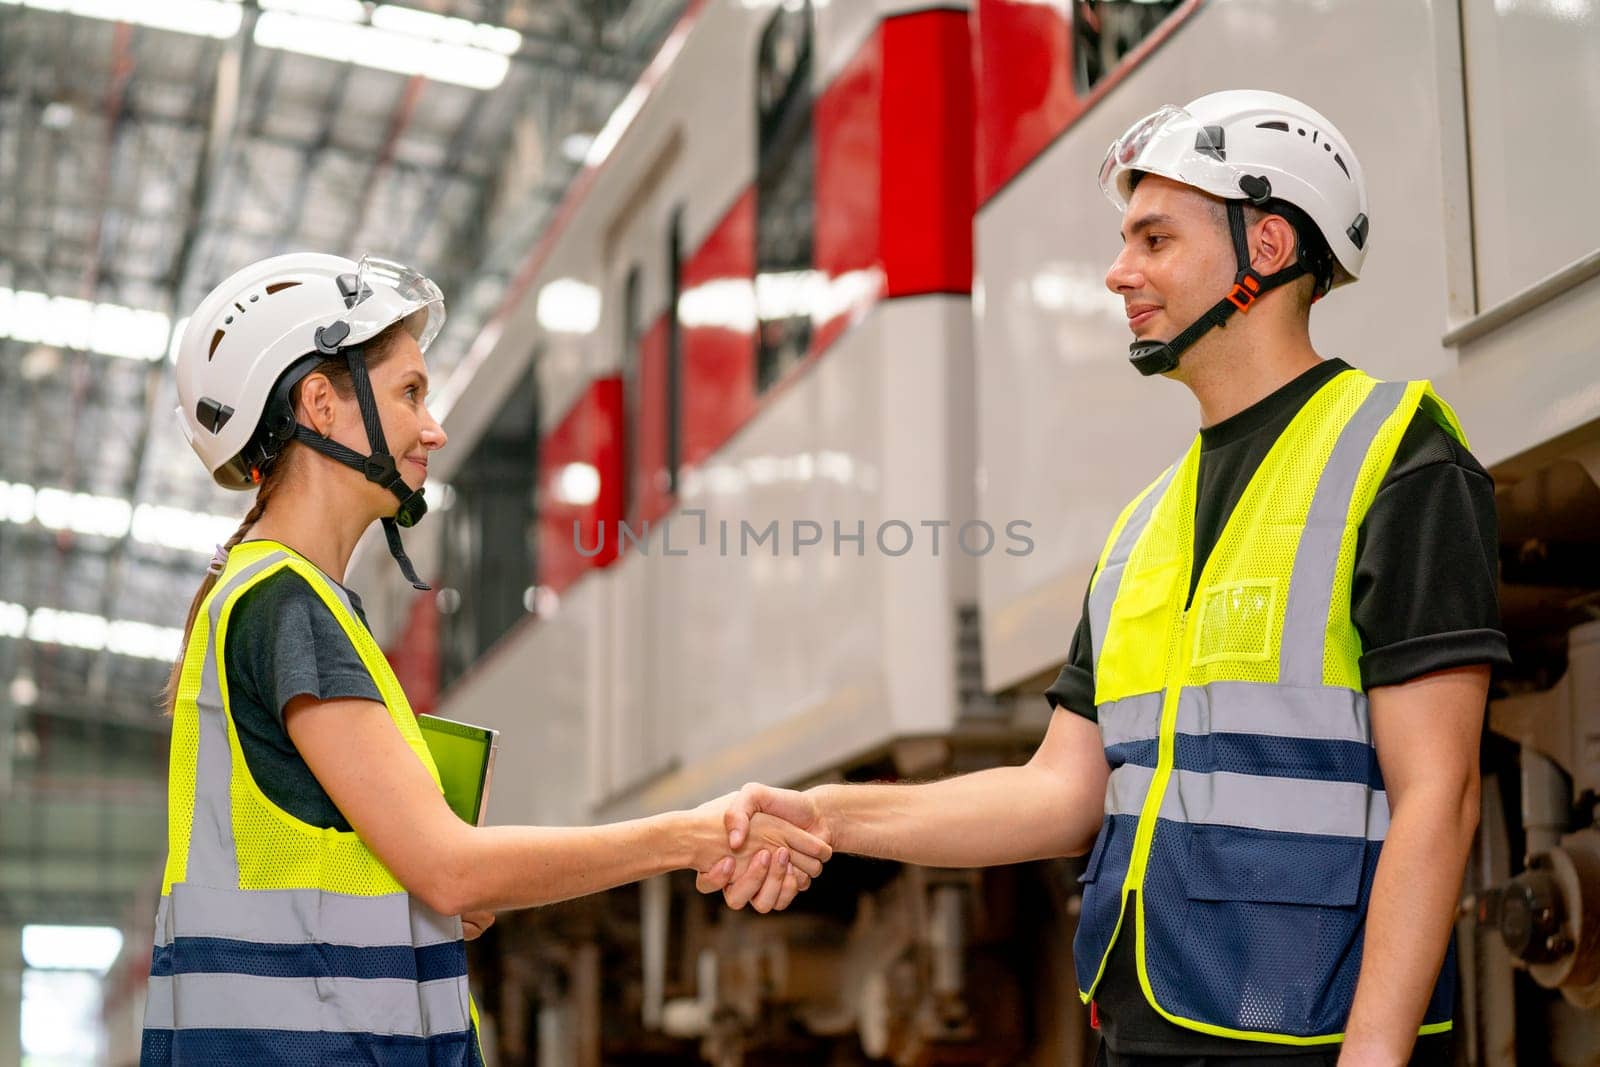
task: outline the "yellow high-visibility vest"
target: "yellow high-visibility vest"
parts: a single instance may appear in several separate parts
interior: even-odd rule
[[[224,650],[231,611],[249,589],[286,568],[301,576],[337,618],[373,679],[397,728],[437,785],[439,776],[401,687],[373,638],[357,619],[344,591],[304,558],[276,542],[254,541],[238,544],[202,606],[187,644],[174,712],[169,773],[169,851],[157,919],[141,1054],[141,1064],[228,1063],[246,1064],[393,1063],[479,1067],[476,1011],[469,995],[461,920],[436,913],[408,894],[357,834],[308,825],[268,800],[251,776],[230,711]]]
[[[1384,383],[1352,369],[1333,377],[1296,414],[1252,476],[1201,572],[1189,604],[1200,441],[1127,507],[1111,530],[1091,586],[1088,605],[1099,725],[1110,771],[1103,824],[1087,867],[1075,956],[1082,999],[1092,999],[1117,936],[1133,936],[1140,984],[1151,1007],[1176,1025],[1219,1036],[1304,1046],[1342,1041],[1361,963],[1366,910],[1390,815],[1358,667],[1363,645],[1349,615],[1356,545],[1361,524],[1419,406],[1464,444],[1457,418],[1426,382]],[[1426,1034],[1450,1029],[1455,972],[1453,943],[1420,1030]]]

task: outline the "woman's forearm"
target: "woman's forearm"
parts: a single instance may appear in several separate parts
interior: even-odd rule
[[[443,912],[456,914],[470,910],[498,910],[544,905],[605,890],[694,865],[694,836],[688,812],[672,812],[650,817],[594,827],[538,827],[524,826],[462,827],[465,832],[453,846],[450,871],[441,889]]]

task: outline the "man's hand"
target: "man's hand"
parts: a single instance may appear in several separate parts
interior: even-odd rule
[[[725,810],[724,823],[730,850],[749,848],[748,840],[758,836],[768,818],[777,819],[831,846],[831,833],[812,794],[751,783],[730,798]],[[817,872],[796,869],[792,878],[786,877],[782,866],[766,861],[738,869],[725,861],[697,878],[697,890],[707,894],[721,890],[729,906],[738,910],[748,904],[763,913],[786,908],[798,893],[809,887],[810,880]]]
[[[725,899],[736,909],[748,903],[761,912],[784,909],[818,875],[832,851],[826,840],[786,820],[768,814],[745,802],[743,793],[726,795],[699,807],[694,815],[707,820],[706,832],[715,836],[714,851],[732,853],[704,866],[697,864],[697,888],[706,893],[726,888]],[[730,845],[730,827],[738,825],[737,845]]]

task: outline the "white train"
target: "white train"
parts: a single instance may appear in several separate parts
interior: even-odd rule
[[[351,578],[419,707],[503,730],[492,821],[578,824],[691,804],[744,783],[937,775],[1028,755],[1049,714],[1039,694],[1063,660],[1102,539],[1121,507],[1192,436],[1197,414],[1182,387],[1131,371],[1121,302],[1102,286],[1118,220],[1094,184],[1106,144],[1154,106],[1245,84],[1300,96],[1330,116],[1358,149],[1371,187],[1373,245],[1361,283],[1332,295],[1312,316],[1317,347],[1385,378],[1432,378],[1500,484],[1504,619],[1518,662],[1497,684],[1479,848],[1464,893],[1461,1043],[1470,1064],[1591,1063],[1599,1050],[1600,838],[1591,825],[1600,779],[1600,643],[1589,621],[1600,602],[1600,221],[1590,192],[1600,155],[1600,5],[1586,0],[1073,0],[979,0],[974,7],[875,0],[695,1],[607,130],[556,220],[436,406],[452,439],[434,467],[449,489],[407,544],[438,592],[420,597],[399,583],[384,551],[365,552]],[[680,878],[503,921],[478,963],[500,1063],[735,1062],[749,1049],[780,1062],[1079,1063],[1092,1043],[1070,970],[1076,865],[1064,862],[972,874],[839,861],[789,914],[727,915]]]

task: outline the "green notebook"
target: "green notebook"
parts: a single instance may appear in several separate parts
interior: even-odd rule
[[[482,825],[498,742],[498,731],[425,714],[417,714],[417,723],[438,769],[447,803],[464,821],[475,826]]]

